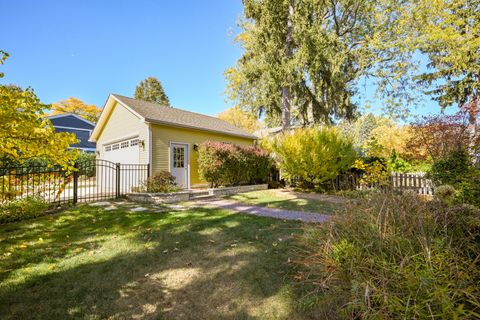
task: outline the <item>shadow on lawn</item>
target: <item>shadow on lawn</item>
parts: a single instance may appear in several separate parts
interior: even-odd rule
[[[30,245],[25,249],[1,260],[0,281],[13,277],[16,270],[47,261],[58,261],[74,256],[79,247],[94,251],[101,249],[105,243],[115,243],[116,235],[127,234],[126,239],[118,240],[118,246],[125,242],[131,244],[131,248],[107,259],[92,259],[52,273],[30,275],[22,282],[0,286],[0,319],[31,318],[65,319],[70,318],[167,318],[200,319],[225,318],[297,318],[292,306],[291,288],[285,280],[294,272],[293,267],[287,264],[290,233],[295,232],[299,224],[264,218],[233,214],[218,210],[197,208],[193,211],[171,213],[128,213],[120,210],[107,212],[97,208],[83,207],[75,213],[54,216],[36,220],[30,223],[17,223],[0,228],[2,236],[0,248],[4,249],[40,238],[44,240]]]
[[[275,195],[270,197],[263,195],[253,195],[246,193],[239,194],[225,197],[226,198],[253,205],[263,206],[271,208],[315,213],[326,214],[331,214],[339,204],[335,204],[305,196],[298,194],[288,194],[289,198],[285,199],[280,199],[281,195]],[[271,189],[270,191],[278,189]],[[266,198],[269,201],[265,201]]]

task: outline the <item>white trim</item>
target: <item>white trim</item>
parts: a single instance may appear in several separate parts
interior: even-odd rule
[[[173,166],[172,159],[172,155],[173,157],[172,150],[172,144],[177,144],[186,146],[187,153],[186,156],[187,160],[188,158],[187,165],[187,190],[191,189],[190,167],[191,169],[190,160],[190,143],[171,141],[169,141],[169,168],[170,174],[172,171],[172,164]]]
[[[151,125],[147,123],[148,127],[148,144],[149,142],[148,149],[149,154],[148,156],[150,176],[154,175],[153,174],[153,137]]]
[[[128,140],[136,138],[139,138],[139,133],[134,133],[136,134],[131,134],[127,136],[124,136],[120,138],[118,138],[104,142],[102,145],[103,147],[108,145],[124,141],[124,140]]]
[[[116,103],[124,107],[143,122],[146,120],[142,116],[126,105],[117,98],[116,98],[114,94],[109,94],[109,95],[105,103],[96,125],[95,126],[92,131],[91,137],[90,137],[89,141],[94,142],[98,140],[97,136],[101,131],[107,124],[107,119]]]
[[[113,94],[111,94],[115,101],[120,104],[133,114],[139,118],[142,122],[145,122],[146,120],[145,118],[135,111],[130,107],[124,103]]]
[[[78,149],[84,151],[88,151],[95,152],[96,150],[96,148],[86,148],[76,147],[72,147],[72,149]]]
[[[69,116],[73,116],[93,126],[95,126],[95,123],[92,122],[87,120],[76,114],[72,113],[64,113],[60,114],[47,116],[48,119],[54,119]]]
[[[90,129],[79,128],[69,127],[59,126],[53,125],[54,128],[67,129],[77,130],[82,131],[87,131],[91,133],[93,129],[94,128]]]
[[[172,127],[187,129],[191,129],[200,131],[205,132],[221,134],[228,136],[239,137],[254,140],[258,140],[259,138],[253,135],[249,135],[247,132],[245,135],[241,134],[233,133],[225,131],[217,130],[213,129],[209,129],[193,126],[174,123],[160,120],[150,119],[146,118],[144,121],[148,123],[165,126]]]

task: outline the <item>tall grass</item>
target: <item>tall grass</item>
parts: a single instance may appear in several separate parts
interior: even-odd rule
[[[330,222],[310,227],[302,237],[303,246],[298,261],[306,270],[300,278],[306,293],[301,301],[304,306],[330,318],[381,319],[448,319],[480,317],[480,210],[470,206],[449,206],[439,201],[423,201],[414,195],[375,194],[367,199],[353,203],[335,215]]]

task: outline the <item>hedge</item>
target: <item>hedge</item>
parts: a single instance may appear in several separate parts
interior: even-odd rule
[[[250,146],[243,146],[222,142],[207,141],[201,144],[198,149],[199,155],[198,159],[200,176],[209,183],[211,187],[217,187],[220,185],[229,185],[252,184],[264,182],[267,180],[268,174],[272,164],[269,154],[264,150],[258,147]]]

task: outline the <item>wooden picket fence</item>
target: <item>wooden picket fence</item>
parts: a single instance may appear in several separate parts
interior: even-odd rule
[[[415,191],[419,194],[424,195],[433,195],[434,191],[433,184],[431,180],[426,178],[424,172],[419,172],[415,173],[391,173],[391,187],[395,189],[411,190]]]
[[[330,189],[339,190],[367,190],[371,189],[390,190],[411,190],[421,195],[433,195],[434,189],[432,181],[424,176],[427,174],[423,172],[405,173],[397,173],[391,173],[389,180],[382,184],[378,183],[364,183],[362,180],[362,175],[358,173],[343,174],[332,180],[326,187]]]

